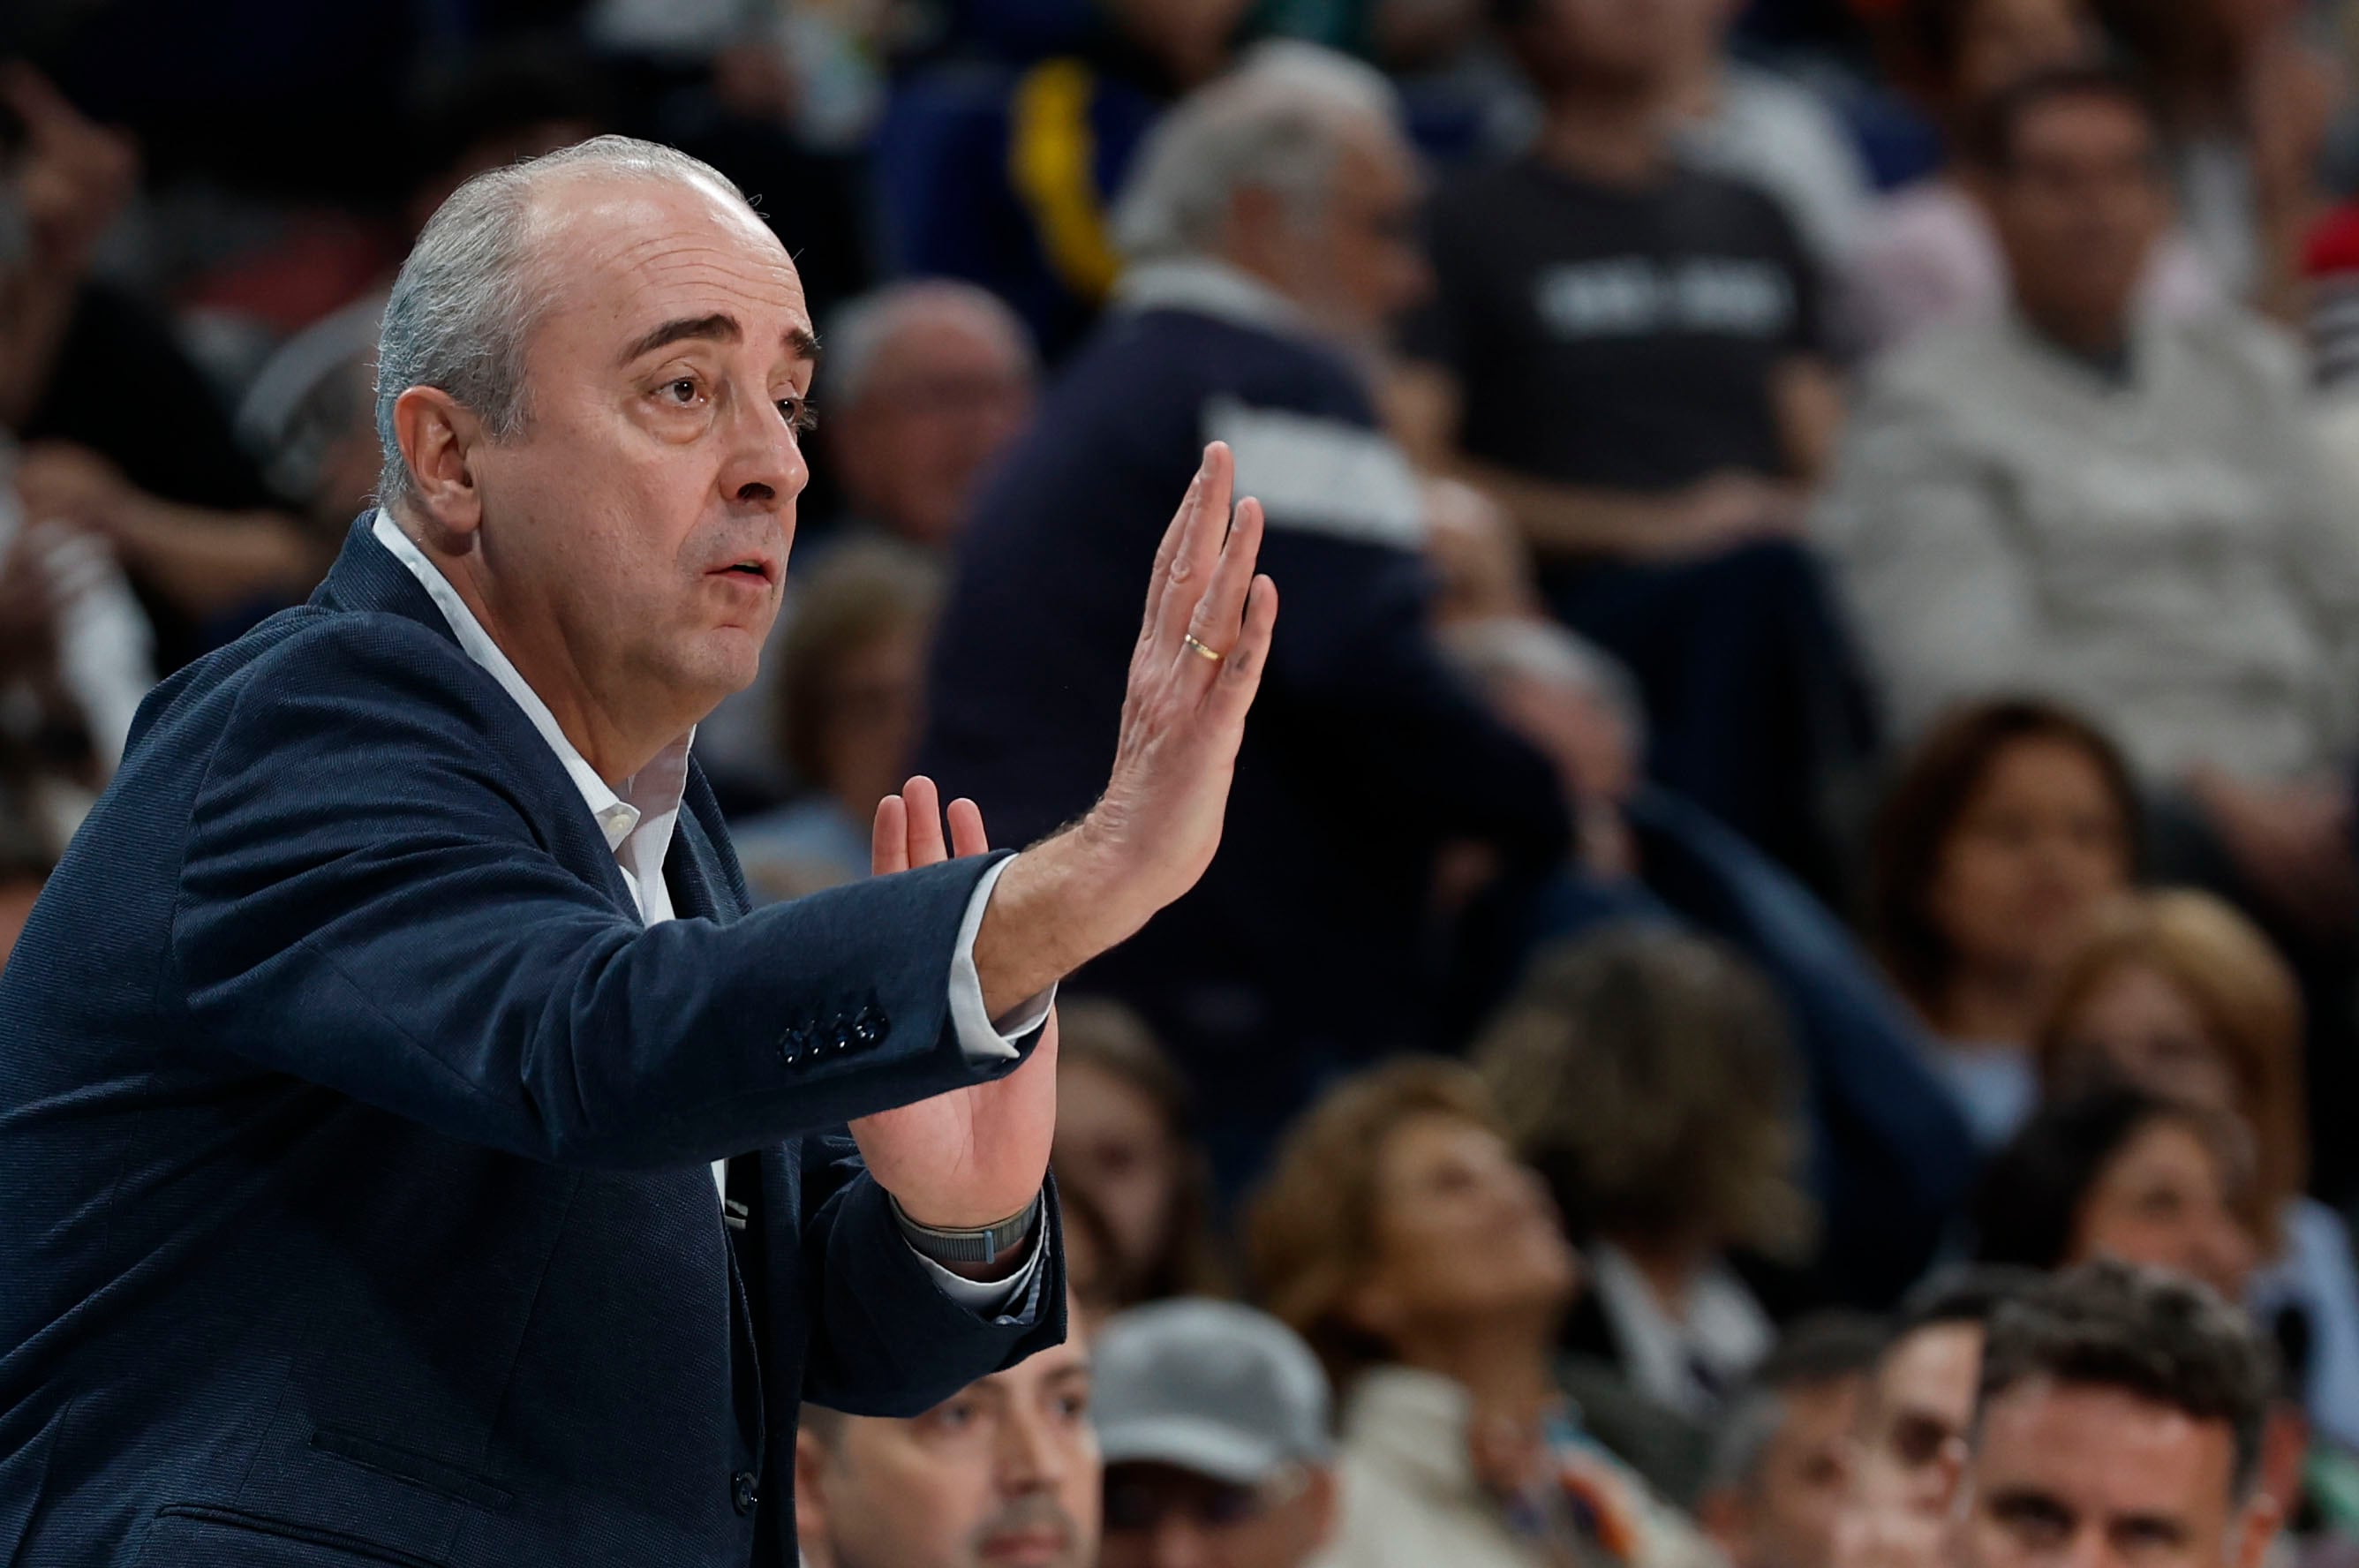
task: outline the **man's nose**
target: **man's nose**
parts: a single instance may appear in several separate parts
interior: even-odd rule
[[[773,402],[742,400],[734,414],[727,438],[729,446],[720,480],[724,497],[733,503],[771,509],[783,508],[801,493],[810,477],[797,433]]]
[[[1011,1494],[1054,1487],[1064,1479],[1068,1462],[1065,1447],[1048,1421],[1037,1413],[1018,1411],[1000,1424],[997,1466],[1001,1486]]]

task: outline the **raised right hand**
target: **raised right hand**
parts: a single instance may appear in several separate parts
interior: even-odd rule
[[[1270,647],[1277,604],[1275,583],[1254,572],[1264,526],[1260,505],[1250,498],[1231,509],[1234,462],[1227,446],[1212,443],[1159,548],[1132,659],[1111,777],[1102,799],[1076,825],[1016,857],[995,888],[976,942],[976,960],[990,1008],[1012,1007],[1136,931],[1151,916],[1194,887],[1218,848],[1236,754]]]

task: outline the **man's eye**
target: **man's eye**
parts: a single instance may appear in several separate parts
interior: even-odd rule
[[[680,377],[669,382],[664,388],[665,395],[679,406],[687,406],[693,403],[699,396],[699,386],[692,377]]]
[[[778,400],[777,407],[790,428],[799,435],[811,433],[818,426],[818,418],[816,410],[809,398],[790,396]]]

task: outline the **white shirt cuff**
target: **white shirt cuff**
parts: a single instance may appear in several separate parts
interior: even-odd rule
[[[1045,1215],[1036,1226],[1026,1259],[1014,1274],[1001,1281],[974,1281],[958,1275],[911,1247],[939,1288],[952,1301],[982,1315],[1022,1316],[1027,1310],[1045,1250],[1048,1227]]]
[[[1013,1060],[1018,1053],[1018,1041],[1041,1025],[1055,999],[1055,986],[1025,1001],[1005,1018],[995,1021],[988,1017],[974,956],[974,946],[989,899],[1000,877],[1014,861],[1009,856],[987,870],[974,889],[958,933],[949,984],[950,1012],[961,1048],[971,1062]]]

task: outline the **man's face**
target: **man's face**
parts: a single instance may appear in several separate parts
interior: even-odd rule
[[[2243,1503],[2235,1495],[2234,1438],[2225,1421],[2202,1421],[2122,1389],[2041,1379],[2011,1388],[1986,1407],[1966,1473],[1967,1494],[1959,1542],[1964,1568],[2254,1568],[2275,1526],[2266,1502]]]
[[[1783,1422],[1764,1454],[1745,1509],[1742,1551],[1734,1554],[1741,1568],[1825,1568],[1831,1561],[1834,1526],[1847,1490],[1846,1446],[1854,1425],[1864,1378],[1851,1376],[1782,1392]]]
[[[1416,236],[1419,181],[1413,153],[1393,127],[1372,122],[1355,126],[1346,138],[1334,170],[1330,196],[1316,216],[1294,233],[1283,267],[1288,292],[1326,330],[1349,342],[1374,344],[1392,320],[1424,296],[1432,284],[1430,273]]]
[[[1557,88],[1646,93],[1665,89],[1686,60],[1710,0],[1542,0],[1527,26],[1527,43],[1539,74]]]
[[[1233,1486],[1167,1465],[1137,1463],[1110,1468],[1106,1479],[1106,1525],[1101,1568],[1301,1568],[1327,1541],[1333,1519],[1334,1481],[1325,1470],[1292,1469],[1260,1487]]]
[[[827,412],[826,435],[847,500],[862,518],[924,547],[946,548],[954,537],[986,467],[1028,423],[1036,389],[1030,358],[1006,322],[984,314],[968,301],[940,301],[915,308],[878,351],[857,403]]]
[[[797,425],[811,378],[813,344],[799,278],[780,243],[744,205],[708,187],[585,175],[552,180],[540,191],[532,223],[546,307],[527,347],[527,428],[514,439],[475,442],[466,460],[479,516],[474,575],[495,635],[564,659],[592,692],[657,693],[699,715],[749,681],[778,605],[799,495],[808,480]]]
[[[1098,1559],[1102,1467],[1089,1419],[1090,1371],[1084,1349],[1071,1341],[975,1384],[923,1416],[908,1421],[846,1419],[833,1443],[806,1432],[798,1440],[799,1530],[813,1568],[1090,1568]]]
[[[2016,124],[2009,164],[1989,179],[1989,201],[2019,302],[2035,321],[2086,334],[2118,334],[2124,328],[2151,254],[2169,221],[2169,203],[2153,126],[2136,107],[2111,96],[2093,93],[2052,99],[2027,111]]]
[[[1863,1486],[1879,1497],[1914,1499],[1937,1507],[1949,1491],[1950,1476],[1940,1463],[1947,1445],[1964,1437],[1973,1419],[1984,1334],[1978,1323],[1940,1323],[1917,1330],[1888,1349],[1869,1382],[1860,1409],[1855,1462]]]

